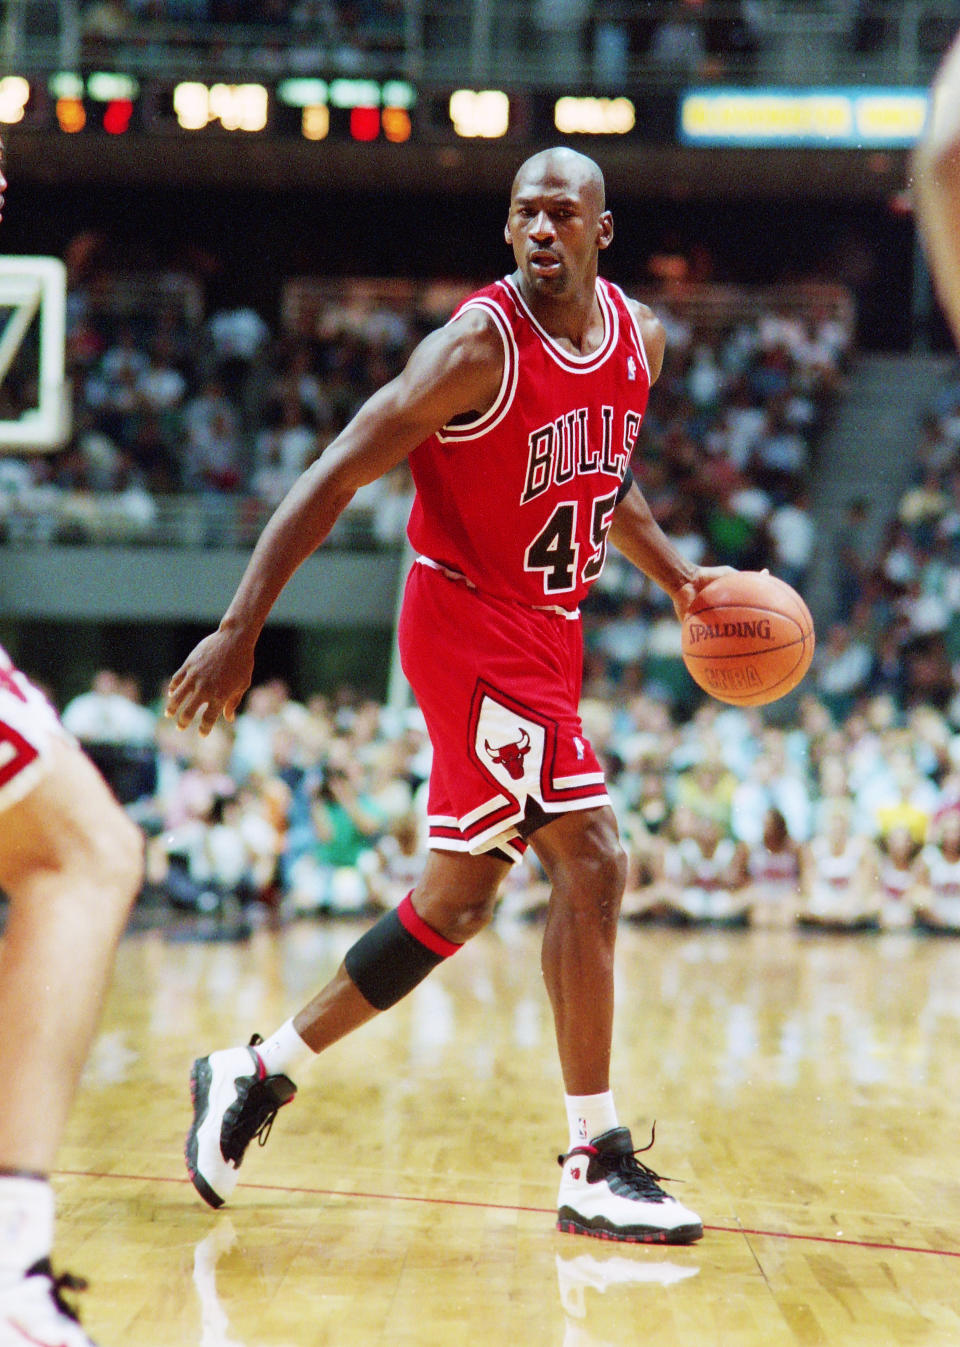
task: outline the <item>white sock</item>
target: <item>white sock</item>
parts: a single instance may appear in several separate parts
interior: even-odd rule
[[[283,1074],[293,1079],[315,1059],[317,1055],[305,1042],[295,1028],[292,1017],[255,1049],[263,1062],[268,1075]]]
[[[612,1092],[608,1091],[603,1093],[583,1096],[565,1095],[565,1100],[569,1129],[569,1149],[585,1144],[605,1132],[618,1126],[618,1120]]]
[[[54,1196],[49,1184],[44,1178],[0,1174],[0,1287],[19,1281],[27,1269],[39,1260],[49,1256],[52,1245],[54,1225]]]

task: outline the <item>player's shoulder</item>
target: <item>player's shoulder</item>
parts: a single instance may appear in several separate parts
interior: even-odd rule
[[[662,329],[663,324],[653,309],[644,302],[626,294],[621,290],[624,302],[628,310],[641,327],[657,327]]]
[[[651,383],[657,378],[661,369],[666,345],[666,330],[664,324],[651,307],[642,301],[628,295],[621,289],[617,287],[621,299],[640,333],[650,366]]]
[[[502,363],[504,350],[505,315],[493,296],[485,291],[471,297],[458,308],[440,331],[442,338],[452,351],[463,361],[481,363],[492,360]]]

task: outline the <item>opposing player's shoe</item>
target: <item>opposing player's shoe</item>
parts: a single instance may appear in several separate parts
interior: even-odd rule
[[[233,1191],[237,1182],[237,1173],[248,1145],[255,1138],[265,1144],[279,1108],[293,1099],[297,1086],[283,1074],[268,1075],[255,1047],[263,1040],[254,1034],[249,1046],[219,1051],[194,1061],[191,1073],[191,1091],[194,1112],[193,1123],[187,1135],[185,1154],[188,1172],[198,1193],[211,1207],[220,1208]]]
[[[63,1298],[63,1291],[79,1291],[85,1289],[86,1282],[69,1274],[54,1276],[48,1258],[35,1263],[13,1286],[0,1291],[0,1347],[96,1347],[80,1325],[76,1312]]]
[[[700,1218],[664,1191],[659,1182],[660,1176],[637,1159],[627,1127],[617,1127],[558,1157],[563,1170],[559,1191],[557,1229],[567,1233],[577,1233],[614,1241],[686,1244],[699,1239],[704,1231]]]

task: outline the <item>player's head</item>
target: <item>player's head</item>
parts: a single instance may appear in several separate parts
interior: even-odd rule
[[[512,250],[528,292],[558,299],[578,293],[586,283],[592,286],[596,273],[598,252],[609,246],[613,236],[613,219],[605,207],[604,178],[597,164],[585,155],[566,147],[556,147],[531,156],[519,167],[513,182],[505,238]]]

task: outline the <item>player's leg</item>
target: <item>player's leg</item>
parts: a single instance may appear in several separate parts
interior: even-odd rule
[[[614,1006],[614,947],[627,867],[612,809],[605,807],[559,814],[529,839],[551,882],[551,896],[542,949],[543,974],[554,1014],[559,1055],[564,1082],[570,1139],[558,1197],[558,1227],[563,1230],[623,1241],[687,1243],[703,1234],[699,1218],[665,1193],[651,1170],[637,1161],[629,1130],[619,1125],[609,1080]]]
[[[542,968],[553,1010],[561,1068],[568,1095],[590,1095],[608,1091],[613,1019],[613,957],[621,902],[626,878],[626,861],[612,810],[606,807],[560,814],[530,837],[530,844],[547,873],[552,888],[542,947]]]
[[[264,1135],[280,1107],[294,1099],[295,1080],[319,1052],[403,998],[436,967],[487,924],[493,913],[500,885],[511,863],[492,855],[430,851],[421,880],[400,907],[383,915],[352,947],[329,983],[295,1016],[263,1042],[256,1035],[248,1046],[219,1051],[194,1062],[191,1080],[194,1114],[186,1145],[187,1167],[197,1191],[211,1206],[220,1207],[233,1191],[244,1152],[254,1137]]]
[[[96,769],[67,737],[54,736],[45,749],[46,771],[26,796],[0,814],[0,885],[9,898],[8,920],[0,949],[0,1079],[4,1084],[0,1116],[0,1341],[55,1341],[69,1347],[89,1341],[73,1318],[63,1315],[54,1296],[48,1261],[53,1231],[53,1197],[47,1180],[95,1029],[117,942],[141,880],[142,837],[112,796]]]

